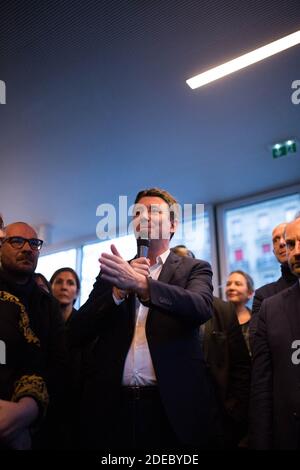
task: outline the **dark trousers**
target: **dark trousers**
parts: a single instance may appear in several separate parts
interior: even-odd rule
[[[179,447],[179,442],[174,432],[171,427],[160,399],[159,391],[157,387],[122,387],[121,397],[120,412],[119,416],[114,426],[114,447],[119,449],[138,450],[162,450],[175,449]]]

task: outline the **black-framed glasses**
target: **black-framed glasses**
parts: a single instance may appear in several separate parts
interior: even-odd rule
[[[31,249],[35,251],[39,251],[41,248],[43,244],[43,240],[42,240],[35,238],[28,239],[20,236],[13,236],[11,237],[7,237],[3,239],[2,240],[2,244],[6,242],[7,242],[14,248],[18,249],[22,249],[27,241]]]

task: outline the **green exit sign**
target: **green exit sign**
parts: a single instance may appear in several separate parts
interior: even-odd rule
[[[297,145],[295,140],[287,140],[287,141],[280,143],[275,144],[272,148],[272,155],[274,159],[284,156],[290,153],[296,153],[297,149]]]

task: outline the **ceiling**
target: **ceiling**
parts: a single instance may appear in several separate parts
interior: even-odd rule
[[[145,187],[159,186],[167,189],[183,203],[217,203],[290,185],[300,181],[300,152],[273,161],[270,144],[292,137],[300,139],[300,105],[291,104],[292,82],[300,78],[300,45],[197,90],[192,91],[185,83],[186,79],[211,67],[300,29],[300,0],[86,0],[2,1],[0,8],[0,79],[6,82],[7,103],[0,106],[0,210],[7,223],[18,220],[24,220],[34,225],[51,224],[53,245],[94,236],[97,222],[96,209],[100,203],[118,204],[118,195],[128,195],[130,203],[138,190]]]

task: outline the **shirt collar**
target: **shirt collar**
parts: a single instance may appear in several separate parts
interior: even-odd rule
[[[152,266],[151,265],[150,271],[152,267],[153,270],[154,269],[159,265],[163,265],[166,261],[166,260],[170,253],[170,249],[167,250],[161,254],[156,258],[156,264]]]

